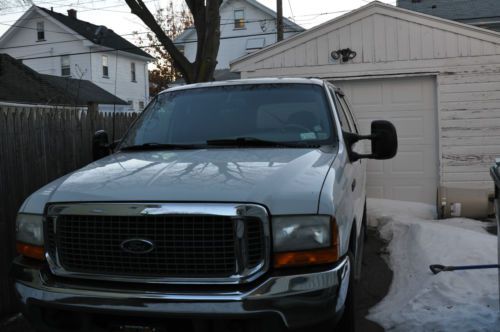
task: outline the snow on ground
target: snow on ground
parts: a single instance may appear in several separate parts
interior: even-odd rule
[[[388,294],[381,302],[371,309],[368,318],[380,324],[388,331],[500,331],[498,269],[464,271],[442,272],[434,276],[429,269],[430,264],[458,265],[497,264],[497,237],[485,231],[483,223],[474,220],[459,218],[444,220],[436,220],[434,207],[426,204],[375,199],[368,199],[368,223],[378,228],[382,238],[388,241],[389,264],[394,273],[392,284]]]

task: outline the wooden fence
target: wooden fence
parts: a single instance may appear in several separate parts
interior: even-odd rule
[[[111,135],[113,127],[113,114],[90,113],[85,110],[68,109],[8,107],[0,106],[0,265],[0,317],[15,312],[17,308],[13,295],[11,282],[8,277],[11,262],[15,254],[15,222],[17,211],[24,200],[33,192],[42,186],[59,177],[91,162],[92,155],[91,150],[92,135],[96,130],[105,129]],[[121,137],[136,116],[131,114],[115,114],[115,138]]]

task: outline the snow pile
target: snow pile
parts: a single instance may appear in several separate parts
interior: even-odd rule
[[[382,237],[389,242],[389,265],[395,274],[388,294],[381,302],[371,309],[368,318],[380,324],[388,331],[500,331],[499,295],[498,290],[498,269],[464,271],[442,272],[434,276],[429,269],[430,264],[458,265],[497,264],[497,237],[486,232],[481,222],[461,218],[457,218],[440,221],[435,220],[435,208],[426,204],[373,199],[368,199],[368,223],[378,228]]]

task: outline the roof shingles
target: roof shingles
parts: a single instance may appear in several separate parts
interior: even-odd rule
[[[397,6],[403,8],[427,14],[452,20],[463,21],[496,17],[500,17],[500,0],[422,0],[418,1],[410,0],[397,0]]]
[[[80,35],[94,43],[117,50],[122,50],[122,51],[152,59],[152,57],[141,49],[117,34],[114,31],[103,26],[99,26],[59,13],[38,6],[38,8]]]

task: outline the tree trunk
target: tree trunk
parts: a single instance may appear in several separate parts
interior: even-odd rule
[[[212,81],[217,63],[217,58],[220,42],[220,14],[219,10],[222,0],[185,0],[188,7],[193,15],[195,28],[197,33],[197,49],[196,60],[192,63],[179,51],[171,39],[164,32],[142,0],[125,0],[132,12],[141,19],[156,36],[162,45],[172,58],[174,65],[181,73],[186,83],[192,83]]]

